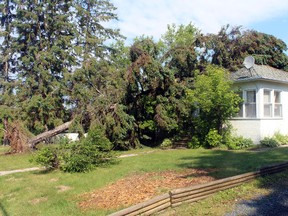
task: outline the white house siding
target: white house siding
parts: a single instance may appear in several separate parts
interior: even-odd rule
[[[232,123],[234,135],[241,136],[252,139],[255,144],[257,144],[261,139],[261,135],[260,127],[261,129],[261,124],[260,120],[252,120],[239,119],[235,120],[231,120],[231,125]]]
[[[247,138],[251,138],[255,144],[259,144],[260,140],[261,140],[265,137],[269,137],[273,136],[276,132],[280,132],[281,134],[288,135],[288,85],[274,82],[260,81],[243,83],[240,82],[235,84],[235,88],[241,88],[241,90],[249,90],[256,89],[256,110],[257,114],[256,118],[237,118],[231,119],[231,123],[235,132],[235,135],[240,135]],[[263,95],[264,89],[268,89],[272,90],[281,91],[282,115],[282,117],[278,118],[264,118],[264,106]]]

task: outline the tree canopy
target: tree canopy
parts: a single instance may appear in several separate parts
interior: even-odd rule
[[[217,34],[204,34],[192,24],[177,26],[173,24],[169,25],[164,35],[157,41],[150,37],[144,35],[135,39],[132,45],[126,46],[119,29],[110,28],[106,23],[110,21],[117,21],[116,7],[108,0],[58,0],[54,1],[46,0],[37,1],[1,0],[0,5],[1,28],[0,35],[0,123],[3,128],[8,121],[21,121],[28,130],[35,135],[50,130],[63,123],[73,120],[70,130],[82,135],[92,128],[100,128],[114,148],[123,149],[133,148],[142,144],[152,146],[157,145],[167,138],[171,139],[180,136],[196,136],[201,141],[215,132],[219,135],[223,135],[223,128],[227,120],[237,112],[239,99],[233,91],[227,77],[229,73],[241,67],[244,59],[247,55],[252,55],[258,64],[266,64],[279,69],[288,70],[287,45],[276,37],[252,30],[242,31],[241,27],[223,26]]]
[[[199,39],[201,47],[204,48],[204,58],[209,62],[213,64],[221,66],[231,71],[234,71],[242,67],[243,59],[249,55],[252,55],[255,59],[255,63],[260,64],[269,65],[278,69],[287,70],[288,64],[288,58],[286,53],[287,49],[287,45],[281,40],[272,35],[270,35],[252,30],[241,31],[241,26],[232,27],[229,25],[225,25],[227,26],[222,27],[218,34],[209,34],[201,36]]]

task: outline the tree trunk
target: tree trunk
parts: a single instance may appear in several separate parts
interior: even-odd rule
[[[68,122],[67,122],[49,131],[47,131],[38,135],[34,137],[29,140],[28,141],[28,145],[31,149],[33,148],[39,143],[43,141],[48,138],[52,137],[68,129],[71,124],[72,124],[73,120]]]

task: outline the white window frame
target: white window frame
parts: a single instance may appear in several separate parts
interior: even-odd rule
[[[242,95],[243,103],[242,102],[241,107],[238,116],[240,118],[257,118],[257,93],[256,89],[247,89],[242,91]],[[255,96],[254,95],[255,99],[254,101],[248,101],[248,92],[254,92]],[[253,106],[255,111],[251,114],[253,115],[248,115],[248,113],[247,111],[249,107],[247,107],[252,105]]]
[[[265,118],[269,118],[273,117],[273,102],[272,97],[273,99],[272,95],[274,94],[274,91],[270,89],[263,89],[263,117]],[[266,102],[265,99],[266,94],[264,93],[268,93],[267,96],[268,94],[268,99]]]
[[[282,102],[282,92],[277,90],[274,90],[273,98],[274,102],[273,112],[274,116],[275,117],[279,117],[279,118],[283,117],[283,112],[282,105],[283,107]],[[279,102],[276,102],[275,97],[275,92],[279,93]],[[275,113],[276,109],[276,105],[277,105],[279,109],[280,115],[275,116],[277,115],[275,115],[276,111]]]
[[[264,89],[263,92],[263,117],[266,118],[281,118],[283,117],[282,106],[282,91],[273,89]],[[265,105],[266,107],[269,106],[270,108],[270,113],[269,115],[265,115]],[[269,92],[269,101],[266,101],[265,103],[265,92]],[[276,93],[280,94],[279,95],[278,99],[280,100],[277,103],[276,99]],[[276,113],[276,109],[279,109],[279,113],[277,116]]]

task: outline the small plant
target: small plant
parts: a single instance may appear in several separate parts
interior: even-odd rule
[[[215,147],[219,146],[222,142],[222,137],[219,133],[218,135],[218,131],[214,129],[212,129],[212,131],[211,129],[207,135],[206,134],[205,140],[209,147]]]
[[[167,139],[164,139],[160,146],[161,149],[167,149],[172,147],[172,141],[170,139],[166,138]]]
[[[243,149],[251,147],[253,144],[253,143],[252,139],[248,138],[244,138],[243,136],[238,136],[240,137],[235,137],[234,140],[236,144],[238,150],[239,149]]]
[[[199,140],[196,136],[193,136],[190,142],[188,142],[188,148],[193,149],[199,148],[201,146],[201,142]]]
[[[273,137],[276,141],[277,140],[280,145],[284,145],[288,144],[288,136],[287,135],[283,135],[279,133],[281,132],[276,132]]]
[[[260,141],[260,144],[264,146],[274,148],[274,147],[278,147],[280,144],[276,139],[272,137],[273,138],[269,137],[265,137],[264,139]]]

